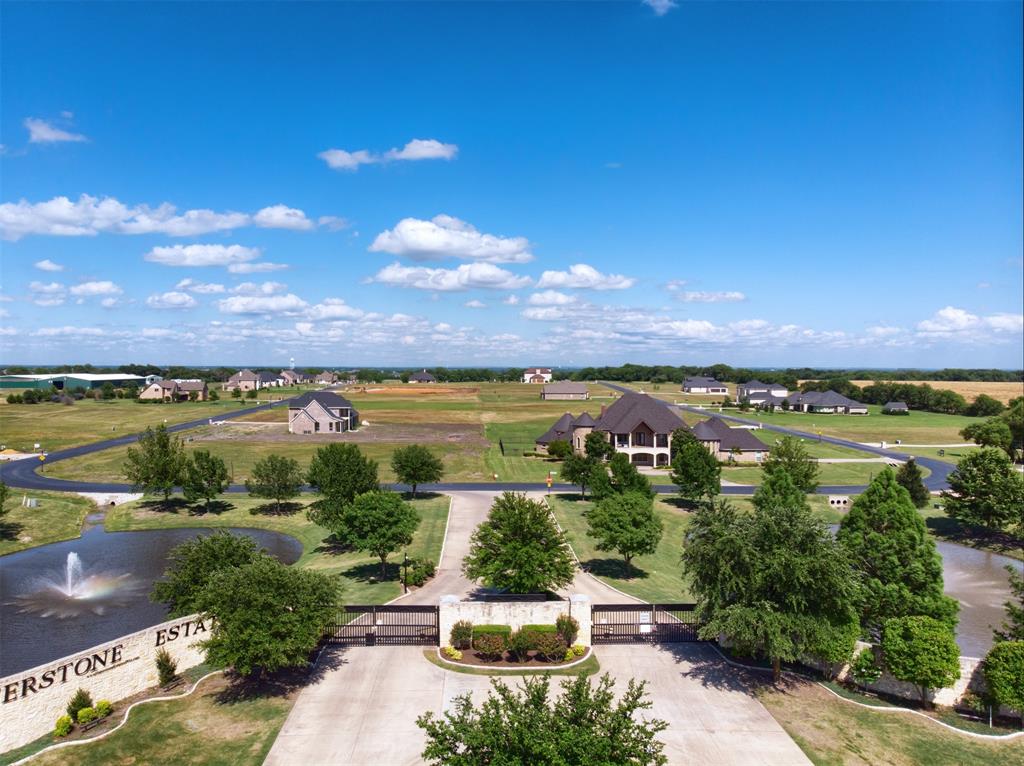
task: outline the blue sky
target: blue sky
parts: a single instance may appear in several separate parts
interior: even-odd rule
[[[141,362],[210,364],[413,365],[668,363],[679,364],[1020,367],[1024,362],[1022,199],[1022,7],[1020,3],[643,3],[286,4],[8,3],[3,4],[0,223],[3,359],[9,363]]]

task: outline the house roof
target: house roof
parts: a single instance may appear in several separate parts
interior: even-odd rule
[[[589,427],[593,427],[597,425],[597,421],[587,412],[583,412],[572,424],[574,428]]]
[[[409,376],[409,380],[421,382],[436,382],[436,377],[424,370],[422,372],[418,372],[414,373]]]
[[[896,410],[909,410],[908,406],[905,402],[899,401],[891,401],[886,403],[883,407],[883,409]]]
[[[657,433],[669,433],[678,428],[684,426],[683,420],[668,408],[668,404],[644,394],[630,392],[623,395],[606,410],[597,421],[596,428],[602,431],[614,433],[625,433],[633,431],[639,424],[644,423]]]
[[[712,428],[707,421],[701,421],[692,427],[692,433],[697,440],[703,442],[709,442],[720,441],[720,437],[715,429]]]
[[[325,408],[346,408],[355,409],[349,400],[333,392],[327,391],[314,391],[312,392],[307,392],[289,402],[289,409],[303,409],[311,403],[315,401]]]
[[[535,440],[538,444],[547,444],[553,441],[564,439],[569,432],[573,424],[574,419],[571,413],[566,412],[542,435]]]
[[[187,380],[183,381],[173,381],[181,391],[203,391],[207,386],[206,382],[199,380]]]
[[[701,376],[686,377],[683,382],[683,387],[701,387],[714,386],[721,387],[725,385],[713,378]]]
[[[767,450],[767,446],[748,429],[738,428],[732,428],[721,419],[713,417],[696,425],[693,430],[695,436],[702,441],[717,441],[721,444],[719,448],[722,452],[737,449],[743,451],[762,451]],[[708,439],[706,434],[714,434],[714,438]]]
[[[798,392],[789,395],[786,400],[793,404],[804,404],[816,406],[833,407],[864,407],[866,406],[834,391],[831,390],[823,392],[815,391],[810,391],[802,393]]]
[[[524,374],[538,374],[536,373],[545,374],[550,374],[552,369],[548,368],[530,367],[532,368],[527,368],[524,372]]]
[[[228,381],[256,380],[258,379],[256,373],[249,369],[243,369],[230,377]]]
[[[547,384],[542,387],[542,394],[586,394],[588,390],[586,383],[579,383],[568,381],[561,381]]]

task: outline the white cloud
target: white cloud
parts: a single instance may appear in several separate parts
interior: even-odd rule
[[[503,299],[502,303],[505,305],[514,306],[520,304],[520,299],[517,295],[511,294]]]
[[[602,290],[626,289],[635,285],[636,279],[616,274],[603,274],[588,264],[575,264],[570,266],[568,271],[544,271],[536,285],[540,288],[568,288]]]
[[[307,302],[292,293],[282,295],[234,296],[218,301],[217,306],[221,312],[232,314],[273,314],[294,315],[299,313],[308,306]]]
[[[88,140],[84,135],[69,132],[60,128],[45,120],[36,118],[26,118],[23,123],[29,134],[29,143],[36,143],[84,142]]]
[[[196,306],[197,302],[192,296],[184,292],[170,291],[160,294],[154,294],[149,296],[146,301],[146,305],[155,309],[188,309]]]
[[[577,302],[577,297],[552,290],[548,290],[530,295],[528,302],[531,306],[563,306],[572,304]]]
[[[193,293],[202,294],[217,294],[225,292],[225,286],[217,283],[206,283],[195,280],[191,278],[186,278],[179,281],[174,287],[178,290],[186,290]]]
[[[45,259],[40,261],[35,262],[34,267],[40,270],[48,272],[58,272],[63,271],[65,267],[48,259]]]
[[[1000,313],[984,316],[980,316],[952,306],[946,306],[931,317],[918,323],[916,327],[918,334],[924,337],[947,338],[959,338],[963,340],[974,340],[983,341],[1003,334],[1019,334],[1024,331],[1024,314]]]
[[[360,165],[365,164],[370,164],[379,161],[366,150],[361,150],[350,152],[339,149],[330,149],[319,153],[317,156],[324,160],[331,169],[353,171],[357,170]]]
[[[144,256],[145,260],[167,266],[184,267],[228,266],[250,261],[260,256],[260,249],[237,245],[193,244],[189,245],[157,246]]]
[[[672,292],[676,292],[680,290],[687,284],[687,280],[673,279],[666,283],[665,287],[668,291]]]
[[[247,295],[271,295],[283,292],[287,289],[287,285],[279,282],[266,281],[262,283],[248,282],[244,282],[231,289],[230,292],[234,294]]]
[[[482,309],[487,307],[487,304],[477,299],[473,299],[464,303],[464,307],[474,309]]]
[[[529,277],[520,276],[489,263],[463,264],[454,269],[418,267],[406,267],[396,262],[380,270],[370,281],[397,287],[405,287],[446,292],[477,288],[496,289],[517,289],[528,286],[530,282]]]
[[[118,306],[120,302],[118,298],[114,297],[103,298],[100,302],[100,305],[104,308],[110,309]]]
[[[304,211],[278,204],[260,209],[253,217],[253,222],[256,226],[264,228],[275,228],[297,230],[308,230],[314,228],[314,223],[306,217]]]
[[[36,305],[45,307],[62,305],[65,301],[66,297],[66,288],[64,284],[56,282],[44,283],[37,281],[32,281],[29,285],[30,295],[29,300]]]
[[[684,302],[712,303],[729,302],[743,302],[746,298],[744,293],[736,291],[721,291],[715,292],[693,291],[686,291],[679,294],[678,299]]]
[[[677,0],[642,0],[643,3],[651,8],[657,16],[662,16],[666,14],[671,10],[677,6]]]
[[[565,318],[567,314],[564,308],[556,306],[548,307],[532,307],[524,309],[520,314],[524,319],[543,321],[553,321]]]
[[[343,217],[335,216],[320,216],[318,220],[318,225],[325,228],[330,231],[338,231],[347,228],[349,225],[349,221]]]
[[[342,299],[334,298],[328,298],[311,307],[307,313],[308,317],[314,321],[333,320],[347,320],[360,318],[366,313],[361,310],[349,305]]]
[[[434,139],[412,139],[400,150],[392,148],[386,155],[387,159],[398,160],[408,160],[413,161],[417,160],[436,159],[452,160],[458,152],[458,145],[443,143]]]
[[[288,269],[290,267],[286,264],[267,262],[240,262],[229,264],[227,269],[229,273],[236,274],[250,274],[271,272]]]
[[[883,325],[875,325],[867,328],[868,335],[878,338],[890,337],[901,334],[903,332],[901,328],[893,326]]]
[[[88,297],[120,295],[124,290],[112,281],[106,280],[100,281],[89,281],[70,287],[70,294],[74,296],[83,298]]]
[[[370,252],[384,252],[407,257],[417,261],[438,260],[450,257],[494,263],[523,263],[531,261],[530,244],[525,237],[504,237],[481,233],[471,225],[457,218],[442,214],[429,221],[412,218],[404,218],[392,229],[380,233],[369,248]]]
[[[998,332],[1021,333],[1024,329],[1024,315],[1018,314],[1001,313],[986,317],[984,320],[988,327]]]

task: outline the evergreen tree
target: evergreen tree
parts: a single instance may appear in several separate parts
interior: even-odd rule
[[[252,496],[275,500],[275,511],[280,513],[282,501],[290,499],[299,494],[303,480],[303,473],[297,461],[280,455],[272,454],[256,461],[245,483],[246,490]]]
[[[774,446],[770,449],[768,457],[763,461],[762,466],[763,471],[766,476],[779,471],[788,473],[797,487],[807,494],[813,493],[817,489],[818,483],[818,462],[812,458],[799,438],[787,435],[778,440]]]
[[[602,432],[592,431],[585,436],[584,445],[584,451],[586,456],[591,459],[597,461],[603,460],[611,456],[614,452],[614,448]]]
[[[10,494],[10,487],[0,479],[0,517],[3,517],[7,513],[6,504]]]
[[[654,553],[662,536],[663,524],[654,511],[652,498],[647,494],[635,492],[627,492],[620,494],[614,494],[596,503],[585,515],[589,525],[589,535],[598,540],[596,548],[602,551],[614,551],[623,556],[626,567],[629,567],[634,556]]]
[[[900,467],[896,474],[896,480],[909,494],[911,500],[916,508],[921,509],[927,507],[932,496],[924,485],[921,471],[914,459],[910,459]]]
[[[335,443],[319,448],[311,461],[306,480],[321,497],[312,504],[307,516],[314,522],[337,533],[345,509],[358,495],[378,489],[377,463],[365,457],[357,446],[349,443],[341,444]]]
[[[392,468],[399,482],[411,486],[414,499],[419,484],[437,482],[443,477],[443,462],[427,448],[420,445],[414,444],[396,449],[392,456]]]
[[[571,454],[564,461],[562,467],[562,476],[565,481],[580,486],[582,499],[586,499],[586,489],[590,484],[595,466],[600,467],[597,462],[584,456]]]
[[[1024,475],[1016,471],[1005,453],[995,448],[984,448],[960,460],[956,469],[948,477],[949,489],[942,494],[946,514],[965,524],[983,526],[991,530],[1015,530],[1024,533]]]
[[[155,429],[148,427],[138,441],[138,448],[128,448],[123,468],[124,474],[136,489],[149,493],[161,492],[166,502],[173,490],[182,480],[187,459],[180,439],[172,435],[164,424],[160,424]]]
[[[611,480],[613,491],[617,493],[637,492],[653,498],[654,494],[649,481],[630,460],[629,456],[624,453],[616,453],[609,462],[609,466],[611,474]]]
[[[182,484],[183,493],[186,500],[191,503],[201,500],[205,500],[205,507],[209,509],[211,501],[218,495],[226,491],[229,484],[227,467],[221,458],[204,450],[197,450],[192,453],[191,457],[186,463]]]
[[[672,471],[670,475],[671,481],[678,486],[680,496],[693,502],[710,501],[721,492],[721,469],[717,461],[707,448],[702,445],[689,431],[679,429],[673,434],[672,447]]]
[[[957,624],[958,601],[943,595],[942,560],[921,516],[916,510],[906,489],[899,484],[893,469],[887,468],[872,480],[866,491],[857,497],[841,523],[837,538],[857,573],[861,587],[858,604],[862,625],[877,636],[888,618],[916,615],[930,616],[953,628]]]

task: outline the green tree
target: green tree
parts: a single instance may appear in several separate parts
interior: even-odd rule
[[[177,545],[168,553],[168,563],[162,579],[154,583],[151,599],[168,607],[170,618],[195,613],[199,609],[200,594],[215,572],[227,568],[235,568],[249,564],[265,554],[251,537],[218,531],[208,535],[201,535]]]
[[[891,619],[885,622],[882,638],[882,648],[886,667],[895,678],[913,684],[918,688],[921,701],[928,702],[928,690],[942,688],[951,684],[960,677],[959,649],[956,643],[953,629],[947,624],[926,616],[908,616]]]
[[[414,499],[419,484],[437,482],[443,477],[443,461],[424,446],[414,444],[396,449],[392,456],[392,468],[399,482],[411,486]]]
[[[555,440],[549,443],[547,453],[551,457],[559,460],[563,460],[574,452],[571,445],[567,440]]]
[[[227,490],[229,483],[227,467],[221,458],[204,450],[196,450],[186,462],[182,480],[182,488],[185,499],[191,503],[201,500],[205,500],[205,505],[208,510],[212,499]]]
[[[844,551],[834,540],[823,522],[813,517],[800,490],[786,473],[779,471],[769,477],[770,489],[755,497],[753,514],[742,514],[726,502],[699,506],[686,533],[683,560],[684,573],[696,595],[701,621],[700,635],[711,640],[723,634],[742,652],[771,659],[776,682],[781,677],[781,660],[795,660],[821,646],[823,626],[839,627],[856,620],[854,601],[856,585]]]
[[[489,586],[517,593],[530,593],[556,589],[572,582],[575,572],[575,562],[563,535],[554,522],[546,504],[528,498],[525,494],[506,492],[494,500],[487,519],[473,532],[470,551],[463,561],[463,573],[472,580],[481,580]]]
[[[250,399],[256,399],[258,394],[256,389],[249,389],[245,394],[245,398]]]
[[[969,416],[982,417],[989,417],[998,415],[1004,411],[1005,407],[1000,401],[986,394],[983,393],[976,396],[972,404],[967,407],[964,414]]]
[[[301,490],[303,479],[303,473],[297,461],[288,457],[272,454],[255,462],[251,470],[249,478],[244,482],[248,493],[256,497],[275,500],[275,511],[280,513],[282,502],[297,496]]]
[[[1014,529],[1024,533],[1024,476],[1015,470],[1005,452],[992,448],[984,448],[961,459],[956,468],[948,477],[949,489],[942,494],[946,514],[965,524],[983,526],[991,530]]]
[[[931,495],[924,485],[921,471],[913,457],[902,464],[896,474],[896,480],[899,485],[906,489],[914,506],[919,509],[925,508],[931,500]]]
[[[438,718],[430,711],[417,718],[417,725],[425,731],[427,743],[422,756],[427,763],[449,766],[484,766],[501,763],[510,766],[533,766],[539,764],[557,764],[561,766],[659,766],[668,762],[657,735],[669,725],[660,719],[648,719],[639,713],[652,707],[645,697],[645,683],[630,680],[626,692],[616,701],[612,678],[607,673],[594,685],[585,675],[562,680],[560,698],[550,701],[550,676],[526,677],[518,691],[511,689],[500,679],[492,679],[490,693],[477,709],[470,694],[456,697],[451,708]]]
[[[1024,396],[1015,399],[1010,402],[1007,410],[1000,416],[1007,424],[1011,432],[1011,446],[1012,454],[1015,458],[1020,451],[1024,451]]]
[[[580,486],[582,499],[586,499],[586,489],[590,482],[595,467],[599,464],[590,458],[571,453],[564,461],[562,467],[562,476],[565,481]]]
[[[355,444],[330,444],[318,449],[311,462],[306,481],[320,494],[320,499],[314,502],[308,512],[309,519],[328,529],[338,531],[345,509],[358,495],[378,489],[377,463],[365,457]]]
[[[7,512],[6,504],[10,495],[10,487],[0,479],[0,517],[3,517]]]
[[[209,638],[199,643],[207,652],[207,662],[233,667],[239,674],[258,678],[262,672],[308,665],[310,654],[320,641],[325,628],[335,616],[340,597],[340,586],[337,578],[315,570],[288,567],[269,557],[260,557],[245,565],[223,569],[214,573],[200,595],[199,606],[204,616],[211,618]]]
[[[692,502],[711,501],[721,492],[721,469],[717,461],[707,448],[702,445],[689,431],[678,429],[672,439],[672,471],[670,475],[671,481],[678,486],[680,496]]]
[[[240,388],[236,387],[231,391],[232,398],[239,399],[242,395]]]
[[[616,453],[609,462],[612,488],[615,493],[637,492],[653,497],[654,493],[648,480],[630,460],[629,456],[624,453]]]
[[[1024,572],[1018,572],[1013,565],[1006,565],[1005,568],[1008,573],[1011,598],[1004,603],[1006,611],[1006,617],[1000,629],[994,631],[994,636],[997,641],[1024,641]]]
[[[942,560],[921,516],[916,510],[906,489],[898,483],[896,475],[891,468],[886,468],[872,480],[866,491],[857,497],[841,523],[836,537],[857,573],[861,585],[858,604],[862,625],[877,636],[888,618],[927,614],[952,628],[957,624],[958,601],[944,595]]]
[[[172,435],[164,424],[160,424],[154,429],[149,426],[138,440],[138,448],[128,448],[123,468],[124,474],[136,489],[141,489],[148,493],[162,493],[165,501],[169,498],[172,491],[182,480],[187,459],[180,439]]]
[[[103,400],[110,400],[116,398],[116,393],[115,388],[111,382],[107,381],[101,385],[101,395]]]
[[[986,657],[982,668],[988,689],[988,693],[993,702],[999,705],[1004,705],[1019,712],[1024,722],[1024,641],[1005,641],[994,645]]]
[[[790,475],[797,487],[807,494],[813,493],[818,487],[818,462],[812,458],[802,442],[799,438],[787,435],[778,440],[775,445],[770,449],[768,457],[762,462],[762,470],[766,476],[779,471],[784,471]]]
[[[1009,424],[1001,418],[991,418],[979,423],[973,423],[960,431],[960,435],[964,438],[972,441],[981,446],[998,448],[1012,455],[1013,451],[1012,445],[1013,438]]]
[[[609,457],[614,453],[614,449],[603,433],[596,431],[592,431],[586,435],[584,442],[584,452],[587,457],[594,460],[603,460]]]
[[[655,514],[651,497],[647,493],[627,492],[620,494],[614,494],[598,502],[584,514],[589,524],[589,534],[598,540],[597,549],[603,551],[614,551],[623,556],[626,567],[630,567],[633,556],[655,553],[662,536],[663,526],[659,517]]]
[[[334,527],[329,527],[338,541],[359,551],[371,553],[380,559],[381,578],[385,579],[387,575],[386,565],[388,556],[403,547],[410,545],[416,530],[420,523],[420,517],[416,510],[397,493],[388,491],[374,490],[359,495],[344,507],[339,523]]]

